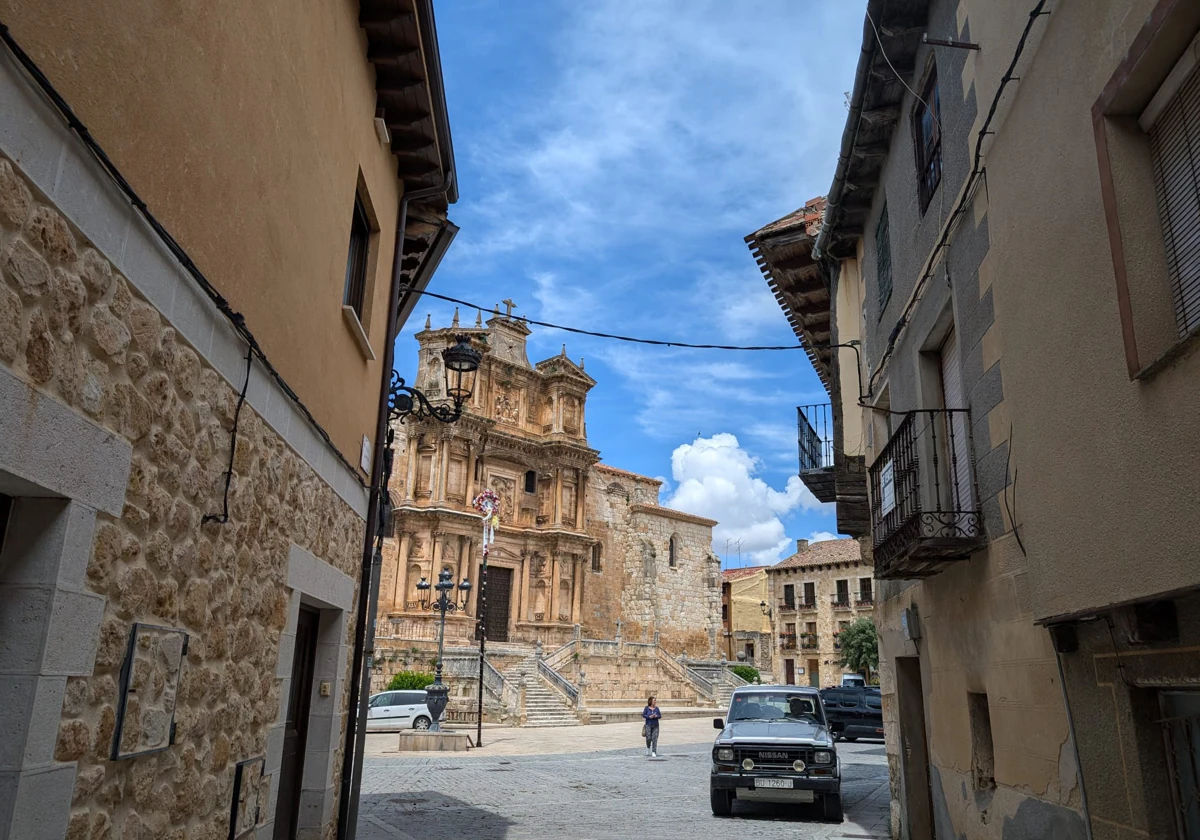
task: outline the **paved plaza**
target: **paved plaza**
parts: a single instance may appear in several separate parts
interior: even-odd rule
[[[843,765],[843,796],[847,819],[841,825],[823,822],[818,808],[803,810],[763,804],[736,803],[732,818],[712,817],[707,792],[713,731],[709,719],[664,723],[658,759],[647,758],[638,746],[639,724],[621,724],[555,729],[485,729],[484,748],[467,753],[421,754],[395,752],[396,735],[373,735],[364,768],[358,837],[362,840],[520,840],[698,840],[711,837],[763,840],[770,838],[887,838],[888,812],[887,764],[882,743],[839,744]]]

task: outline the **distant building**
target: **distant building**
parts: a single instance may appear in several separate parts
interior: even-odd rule
[[[874,608],[873,568],[862,556],[859,543],[851,538],[811,543],[806,540],[797,540],[797,552],[766,570],[775,641],[773,677],[776,683],[824,687],[840,684],[841,673],[839,633],[856,619],[873,617]]]
[[[443,567],[475,584],[466,610],[447,618],[447,638],[456,645],[475,639],[480,579],[480,517],[470,504],[487,487],[500,497],[500,523],[488,566],[486,626],[489,643],[530,646],[540,642],[548,652],[576,637],[611,639],[620,631],[627,641],[656,641],[669,653],[706,657],[716,656],[720,626],[720,568],[710,543],[714,521],[659,505],[660,481],[598,463],[599,453],[587,445],[585,401],[595,381],[564,352],[531,365],[526,356],[527,325],[518,318],[498,314],[472,327],[453,326],[419,332],[418,386],[435,396],[441,378],[439,350],[455,335],[466,335],[484,355],[474,396],[460,421],[448,427],[431,420],[396,426],[398,451],[391,489],[396,515],[397,538],[386,540],[376,638],[381,649],[399,649],[434,638],[434,618],[420,604],[419,580],[434,580]]]
[[[771,619],[767,609],[770,604],[766,565],[725,570],[722,575],[722,614],[723,634],[722,653],[730,662],[743,662],[759,669],[765,681],[769,679],[775,650]]]

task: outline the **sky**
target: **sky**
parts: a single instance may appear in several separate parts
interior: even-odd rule
[[[862,36],[863,0],[438,0],[435,9],[461,198],[449,215],[462,228],[428,288],[485,307],[485,318],[498,301],[511,297],[520,316],[587,329],[690,343],[795,345],[796,338],[747,248],[744,236],[829,191]],[[834,506],[819,504],[797,477],[796,406],[829,401],[803,352],[723,352],[633,345],[534,327],[528,347],[532,364],[565,350],[598,381],[586,404],[588,442],[612,466],[664,479],[660,503],[715,519],[714,548],[728,567],[775,562],[793,553],[796,539],[833,539],[836,529]],[[409,379],[416,368],[416,332],[430,313],[435,327],[449,326],[454,306],[426,297],[398,338],[396,367]]]

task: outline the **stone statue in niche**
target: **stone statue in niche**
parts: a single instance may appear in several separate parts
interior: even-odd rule
[[[425,557],[425,548],[423,540],[418,535],[411,538],[410,549],[410,557]]]
[[[501,476],[492,476],[490,486],[500,499],[500,511],[501,521],[514,522],[514,508],[515,482],[511,479]]]
[[[539,552],[534,552],[528,559],[530,566],[530,576],[539,578],[544,576],[546,570],[547,564],[546,558]]]
[[[564,416],[563,421],[564,429],[570,432],[577,432],[579,427],[579,403],[576,398],[569,396],[564,398],[563,411]]]
[[[576,488],[574,484],[564,484],[562,490],[562,519],[565,524],[574,525],[576,517]]]
[[[495,419],[502,422],[514,424],[519,420],[519,393],[508,387],[500,386],[495,396],[494,411]]]

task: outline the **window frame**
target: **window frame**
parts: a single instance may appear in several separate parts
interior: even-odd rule
[[[524,492],[527,494],[536,494],[537,490],[537,474],[535,470],[527,470],[524,476]]]
[[[912,130],[920,212],[923,216],[940,185],[943,170],[940,121],[942,116],[940,109],[940,87],[936,62],[931,60],[920,88],[920,97],[913,103],[912,116]],[[923,116],[930,114],[928,136],[924,125]]]
[[[360,323],[364,323],[366,310],[372,227],[366,205],[357,189],[354,197],[343,294],[342,305],[353,310]]]
[[[592,546],[591,569],[591,573],[598,573],[602,572],[602,546],[598,543]]]
[[[668,550],[668,563],[670,568],[678,568],[677,555],[677,549],[676,538],[673,534],[669,539]]]
[[[874,239],[875,251],[875,267],[878,308],[878,318],[881,320],[892,295],[892,275],[890,235],[890,225],[887,200],[884,200],[877,222]]]

